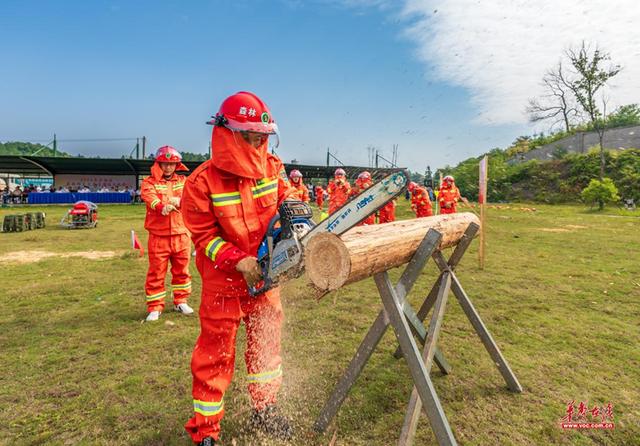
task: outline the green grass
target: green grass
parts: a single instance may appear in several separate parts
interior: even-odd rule
[[[523,212],[512,204],[510,209],[488,209],[488,256],[485,270],[478,270],[476,241],[459,267],[458,276],[524,388],[524,394],[511,394],[454,298],[449,299],[439,345],[454,370],[446,377],[435,369],[431,376],[458,442],[467,445],[634,445],[640,437],[640,324],[640,220],[637,213],[593,213],[581,207],[535,205],[537,212]],[[182,426],[191,414],[189,360],[198,331],[198,319],[166,312],[158,324],[143,324],[146,259],[130,255],[130,229],[137,230],[146,244],[142,206],[100,206],[100,224],[96,229],[70,231],[54,226],[68,207],[46,207],[48,228],[31,232],[0,234],[0,257],[15,251],[116,251],[117,256],[106,260],[52,257],[30,264],[0,263],[0,444],[188,445]],[[306,297],[297,282],[288,283],[283,292],[286,317],[283,340],[285,376],[281,399],[285,410],[293,417],[298,433],[294,445],[327,445],[337,428],[337,445],[387,445],[396,443],[412,384],[404,361],[392,358],[396,343],[393,333],[388,331],[325,436],[311,432],[314,420],[382,305],[370,278],[315,302]],[[243,359],[244,335],[241,330],[238,341],[237,374],[226,398],[227,414],[223,422],[224,444],[256,444],[256,439],[244,431],[249,408]],[[557,426],[568,401],[614,406],[616,428],[612,431],[564,431]],[[417,306],[437,276],[431,262],[422,274],[410,298]],[[416,444],[436,444],[424,415],[419,425]],[[200,279],[192,263],[194,282],[193,307],[199,307]],[[407,203],[400,199],[399,216],[408,217]],[[0,218],[10,212],[2,208]],[[390,272],[395,280],[400,271]]]

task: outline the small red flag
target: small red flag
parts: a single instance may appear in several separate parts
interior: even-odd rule
[[[135,249],[139,250],[140,254],[140,256],[144,256],[144,249],[137,235],[136,235],[134,230],[131,230],[132,248]]]

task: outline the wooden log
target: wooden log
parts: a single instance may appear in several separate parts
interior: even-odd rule
[[[330,291],[401,265],[409,261],[430,228],[437,230],[442,234],[440,249],[456,246],[470,223],[480,224],[478,217],[471,213],[458,213],[393,222],[384,224],[356,227],[339,237],[331,233],[321,233],[309,240],[304,252],[304,259],[307,278],[317,288],[324,291]]]

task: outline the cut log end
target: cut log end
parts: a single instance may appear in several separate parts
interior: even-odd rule
[[[478,217],[470,213],[453,214],[399,221],[385,224],[357,227],[339,237],[330,233],[324,233],[314,236],[305,247],[304,260],[308,279],[320,290],[331,291],[394,267],[407,263],[430,228],[443,234],[439,249],[453,247],[459,243],[469,225],[473,223],[479,225]]]
[[[339,237],[331,233],[321,233],[310,239],[306,247],[304,260],[306,273],[313,284],[320,289],[325,290],[334,290],[340,288],[348,278],[351,270],[351,265],[349,252]]]

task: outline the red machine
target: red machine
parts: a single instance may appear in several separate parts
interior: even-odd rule
[[[98,223],[98,214],[97,210],[98,206],[94,203],[89,201],[79,201],[74,204],[73,208],[69,210],[62,219],[60,223],[61,226],[69,229],[90,228],[96,227]]]

